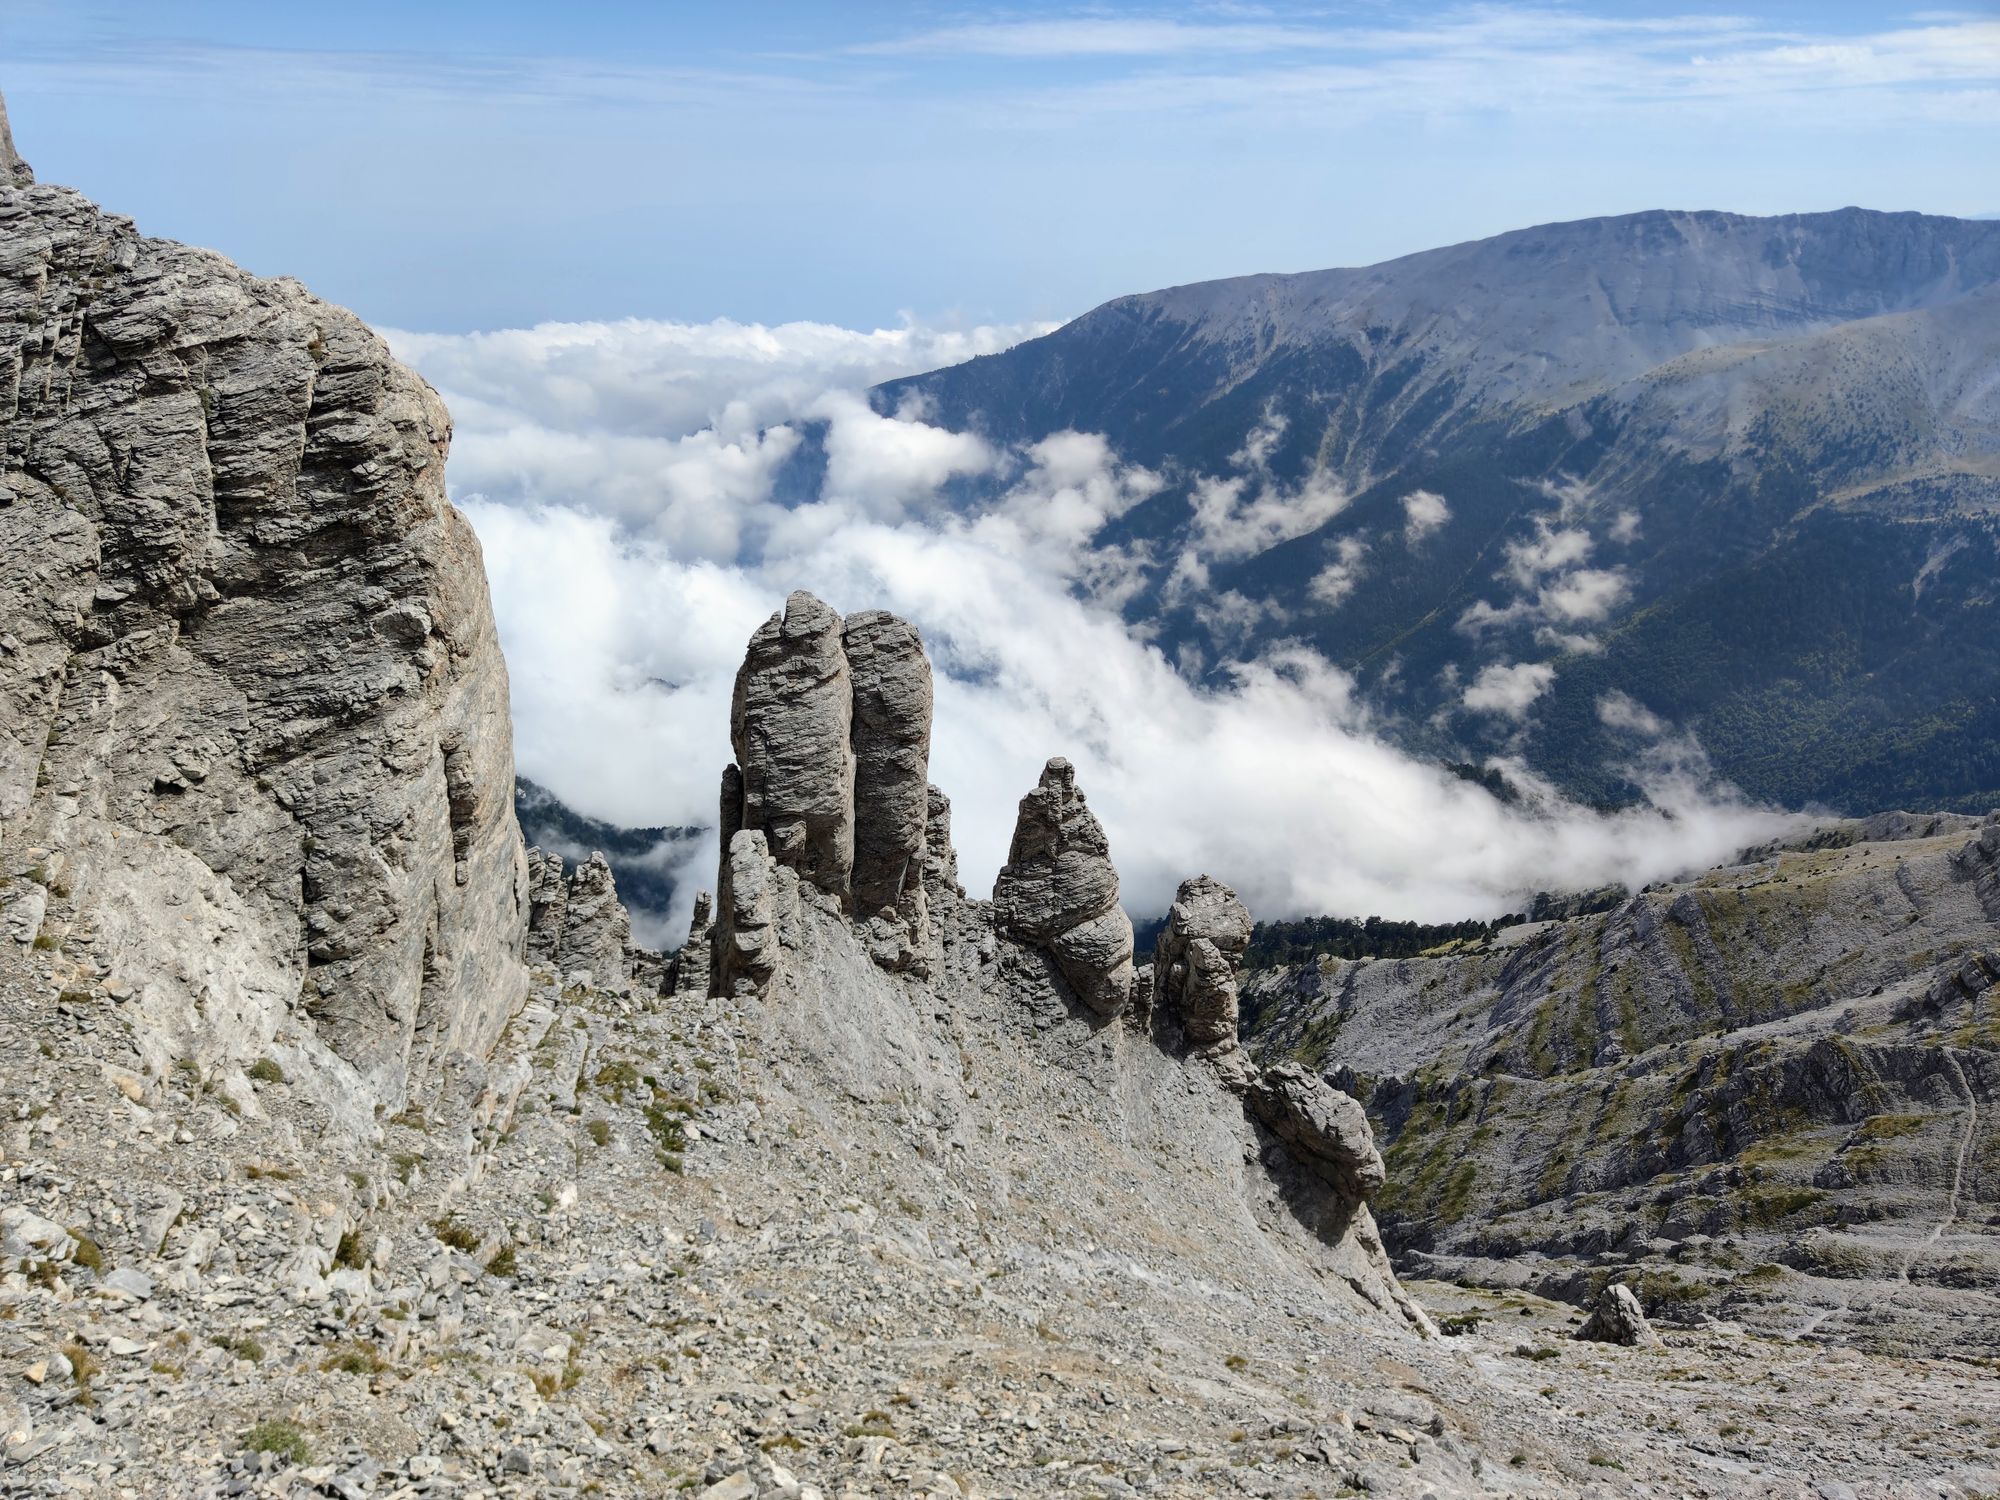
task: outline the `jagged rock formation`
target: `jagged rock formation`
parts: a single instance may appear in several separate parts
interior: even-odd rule
[[[532,847],[527,850],[529,915],[523,957],[528,964],[555,970],[560,967],[568,889],[567,871],[563,858]]]
[[[717,993],[730,998],[762,997],[780,971],[786,918],[795,918],[801,881],[796,870],[775,860],[762,829],[739,829],[730,841],[722,862],[712,944]]]
[[[618,897],[613,874],[603,854],[596,851],[570,874],[563,916],[563,932],[558,964],[565,976],[589,975],[584,982],[607,991],[621,992],[630,987],[632,963],[631,927],[628,914]]]
[[[1647,1319],[1639,1299],[1628,1286],[1622,1283],[1610,1283],[1602,1289],[1590,1315],[1574,1334],[1575,1340],[1615,1344],[1626,1347],[1658,1348],[1664,1345]]]
[[[116,997],[152,1075],[185,1057],[205,1066],[254,1058],[281,1030],[354,1088],[392,1100],[431,1058],[488,1048],[525,993],[519,955],[527,913],[526,870],[514,817],[506,683],[475,539],[444,493],[448,418],[433,393],[355,318],[289,281],[254,278],[213,253],[148,238],[66,188],[36,185],[9,145],[0,148],[0,893],[6,931],[65,955],[67,987]]]
[[[1156,997],[1180,1023],[1190,1044],[1223,1052],[1237,1046],[1239,1010],[1237,972],[1253,931],[1250,914],[1230,888],[1205,875],[1181,883],[1166,924],[1157,941],[1152,971]]]
[[[1248,1099],[1256,1116],[1291,1149],[1301,1162],[1349,1201],[1361,1203],[1373,1198],[1385,1183],[1386,1173],[1366,1115],[1360,1103],[1297,1063],[1281,1063],[1264,1071],[1249,1091]]]
[[[1047,762],[1036,788],[1022,798],[1007,862],[996,879],[992,904],[1004,931],[1049,954],[1080,999],[1100,1016],[1116,1016],[1131,1001],[1135,982],[1132,926],[1119,903],[1119,887],[1104,831],[1077,788],[1074,767],[1059,756]]]
[[[723,773],[720,820],[724,873],[718,885],[724,909],[737,910],[726,889],[737,830],[762,832],[769,855],[869,926],[877,961],[894,970],[920,961],[929,939],[923,876],[928,808],[927,774],[932,692],[929,662],[918,634],[907,622],[880,610],[864,611],[846,621],[810,593],[797,592],[753,636],[736,680],[730,732],[738,761]]]
[[[701,891],[695,896],[687,938],[667,967],[662,987],[663,993],[672,997],[690,999],[708,995],[714,980],[714,955],[713,950],[714,912],[711,892]]]
[[[2000,818],[1889,815],[1829,827],[1700,876],[1643,891],[1607,911],[1505,930],[1482,949],[1425,959],[1319,963],[1252,974],[1245,982],[1246,1042],[1259,1057],[1301,1061],[1365,1101],[1383,1147],[1389,1182],[1376,1200],[1384,1234],[1403,1271],[1541,1291],[1587,1305],[1610,1278],[1629,1280],[1651,1316],[1682,1324],[1723,1315],[1764,1331],[1911,1352],[1956,1348],[1979,1354],[2000,1344],[2000,1160],[1981,1144],[2000,1097],[2000,947],[1989,902]]]

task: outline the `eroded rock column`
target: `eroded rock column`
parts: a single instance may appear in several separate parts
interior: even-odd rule
[[[993,902],[1002,926],[1014,936],[1048,952],[1081,1001],[1101,1016],[1116,1015],[1130,1002],[1135,979],[1132,925],[1119,904],[1119,885],[1102,828],[1076,786],[1074,767],[1060,756],[1047,762],[1037,787],[1022,798],[1008,860],[996,880]]]
[[[1231,888],[1204,874],[1182,882],[1156,946],[1153,968],[1155,998],[1182,1027],[1188,1043],[1195,1048],[1220,1054],[1237,1046],[1239,1009],[1237,973],[1253,932],[1250,914]]]

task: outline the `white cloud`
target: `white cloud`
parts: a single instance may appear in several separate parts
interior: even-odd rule
[[[1545,517],[1537,517],[1535,537],[1508,543],[1505,548],[1506,570],[1516,584],[1523,588],[1533,587],[1544,574],[1563,569],[1586,560],[1593,549],[1593,541],[1587,531],[1572,527],[1554,528]]]
[[[1665,733],[1666,725],[1662,719],[1623,691],[1613,691],[1599,696],[1596,707],[1598,718],[1606,727],[1629,731],[1651,737],[1658,737]]]
[[[1404,536],[1407,545],[1413,548],[1441,528],[1450,518],[1450,509],[1444,497],[1432,491],[1418,489],[1403,497],[1402,504],[1405,514]]]
[[[1462,695],[1462,704],[1469,711],[1497,714],[1517,721],[1523,719],[1534,702],[1549,690],[1556,676],[1555,667],[1545,663],[1489,664],[1483,667]]]
[[[1312,597],[1328,607],[1336,607],[1344,601],[1358,583],[1363,572],[1363,561],[1368,549],[1367,543],[1359,537],[1342,537],[1336,544],[1337,559],[1315,576],[1308,587]]]
[[[1345,508],[1351,498],[1344,486],[1328,472],[1316,468],[1293,487],[1279,483],[1271,473],[1270,460],[1288,425],[1285,417],[1268,413],[1229,460],[1236,473],[1228,477],[1203,476],[1195,481],[1190,501],[1193,512],[1192,549],[1211,560],[1241,560],[1316,530]]]
[[[1629,544],[1640,534],[1641,518],[1637,512],[1630,510],[1621,510],[1606,533],[1612,541],[1622,544]]]
[[[518,391],[487,366],[485,396],[461,427],[450,476],[482,539],[512,678],[519,768],[585,812],[625,824],[712,824],[734,673],[749,633],[794,587],[812,588],[841,610],[886,606],[919,624],[938,672],[932,777],[952,796],[964,883],[982,893],[1005,856],[1016,804],[1050,754],[1070,755],[1109,833],[1129,905],[1141,914],[1162,910],[1179,880],[1205,869],[1237,885],[1259,916],[1338,912],[1436,918],[1504,911],[1533,889],[1654,878],[1715,860],[1785,824],[1726,792],[1689,758],[1647,767],[1656,806],[1607,818],[1549,795],[1523,810],[1400,752],[1377,735],[1346,674],[1296,642],[1209,667],[1200,687],[1121,617],[1141,553],[1100,545],[1103,528],[1161,489],[1160,476],[1124,462],[1100,436],[1065,432],[1013,454],[905,415],[882,417],[839,390],[786,397],[783,413],[824,412],[846,448],[840,479],[782,505],[772,492],[786,439],[745,426],[650,432],[627,410],[620,442],[603,443],[605,412],[627,401],[628,362],[612,358],[601,393],[548,384],[530,366]],[[1547,687],[1555,669],[1539,663],[1480,673],[1466,705],[1515,717]],[[924,484],[985,466],[994,498],[965,512],[927,501]],[[661,460],[703,454],[713,509],[732,521],[698,525],[692,480],[660,481]],[[713,842],[687,865],[681,920],[695,885],[712,882]],[[1275,440],[1261,427],[1242,452],[1252,471]],[[590,360],[570,352],[565,377],[590,383]],[[470,357],[433,342],[438,368]],[[1271,606],[1223,598],[1209,608],[1261,611]]]
[[[1579,566],[1593,555],[1595,540],[1585,527],[1558,524],[1564,512],[1534,517],[1534,535],[1506,544],[1504,569],[1495,576],[1520,592],[1504,606],[1480,599],[1461,613],[1455,628],[1475,639],[1486,632],[1516,625],[1536,625],[1538,640],[1548,632],[1567,649],[1596,650],[1597,643],[1572,628],[1604,620],[1631,596],[1633,581],[1625,567],[1589,568]]]

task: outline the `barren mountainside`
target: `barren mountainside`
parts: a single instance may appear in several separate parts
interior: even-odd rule
[[[1148,951],[1135,952],[1109,828],[1061,745],[1024,781],[1007,862],[987,899],[960,886],[946,791],[931,783],[932,665],[908,621],[793,593],[746,641],[719,779],[720,860],[683,947],[665,956],[637,941],[608,858],[526,848],[517,825],[506,683],[475,540],[443,493],[447,415],[353,316],[208,253],[153,239],[20,165],[0,115],[0,1492],[43,1497],[916,1497],[1735,1496],[1978,1496],[2000,1487],[1984,1218],[1995,824],[1951,816],[1859,828],[1477,951],[1394,967],[1245,975],[1253,916],[1225,884],[1191,871]],[[1738,1323],[1665,1295],[1656,1262],[1689,1255],[1760,1289]],[[1776,1277],[1719,1252],[1740,1225],[1731,1173],[1774,1204],[1740,1248],[1780,1259]],[[1485,1249],[1453,1239],[1474,1201],[1496,1226]],[[1773,1337],[1778,1299],[1796,1288],[1799,1326]],[[1462,1281],[1399,1276],[1378,1210],[1411,1267]],[[1519,1263],[1512,1277],[1465,1270],[1480,1255]],[[1520,1213],[1523,1167],[1552,1183]]]

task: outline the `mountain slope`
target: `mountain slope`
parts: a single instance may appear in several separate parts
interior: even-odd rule
[[[1129,607],[1193,673],[1286,636],[1309,641],[1355,673],[1412,746],[1453,759],[1516,748],[1575,793],[1609,800],[1633,796],[1634,714],[1607,726],[1599,704],[1616,694],[1701,739],[1721,770],[1757,795],[1859,811],[1899,802],[1980,809],[2000,798],[1991,581],[2000,575],[2000,224],[1852,210],[1766,219],[1711,213],[1654,213],[1541,227],[1356,270],[1241,278],[1120,299],[1016,349],[878,388],[885,410],[917,398],[929,419],[1021,443],[1069,427],[1106,433],[1124,456],[1165,472],[1167,488],[1104,529],[1097,541],[1146,550],[1149,583]],[[1526,664],[1553,670],[1545,699],[1493,709],[1464,695],[1483,669]],[[1249,526],[1252,504],[1266,500],[1285,521]]]

